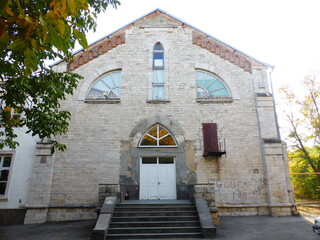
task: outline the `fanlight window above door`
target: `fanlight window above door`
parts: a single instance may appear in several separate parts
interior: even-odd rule
[[[166,128],[159,124],[155,124],[157,125],[152,126],[143,136],[140,141],[139,146],[140,147],[177,147],[177,143],[174,137],[173,136]]]
[[[89,92],[87,96],[87,99],[119,99],[120,97],[120,91],[121,75],[121,71],[113,71],[101,77],[92,87]]]

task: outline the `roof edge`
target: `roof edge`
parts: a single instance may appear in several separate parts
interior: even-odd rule
[[[193,29],[200,32],[208,37],[209,37],[222,44],[245,56],[262,65],[268,68],[274,68],[274,66],[267,63],[259,60],[244,52],[221,40],[217,38],[186,22],[163,10],[159,8],[157,8],[153,10],[136,19],[104,36],[92,42],[88,45],[88,48],[97,43],[126,28],[143,18],[149,15],[154,12],[159,11],[164,14],[165,14],[170,17],[175,19],[183,24],[188,26]],[[48,66],[51,68],[66,60],[61,59],[54,63]],[[84,48],[80,48],[80,49],[72,53],[72,55],[75,55],[80,52],[85,50]]]

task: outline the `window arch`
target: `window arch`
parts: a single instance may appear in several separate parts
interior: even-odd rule
[[[139,143],[139,147],[177,147],[177,142],[172,134],[165,127],[160,124],[155,124],[144,134]]]
[[[88,95],[87,96],[88,99],[118,99],[120,98],[120,94],[121,74],[121,70],[110,72],[109,72],[98,79],[93,85],[89,91]]]
[[[162,44],[160,43],[156,43],[158,44],[155,44],[153,51],[153,67],[156,68],[164,68],[164,48]]]
[[[196,73],[197,93],[197,98],[217,98],[230,97],[230,93],[226,85],[221,78],[211,73],[201,70],[197,70]]]

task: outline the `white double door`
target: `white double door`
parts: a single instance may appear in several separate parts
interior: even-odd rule
[[[140,163],[140,200],[149,200],[162,199],[160,200],[169,199],[176,199],[176,168],[175,161],[173,157],[149,157],[145,158],[141,158]]]

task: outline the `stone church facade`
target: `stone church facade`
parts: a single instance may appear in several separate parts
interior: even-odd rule
[[[84,76],[74,93],[61,103],[62,108],[70,111],[72,115],[68,134],[57,138],[69,148],[63,152],[50,153],[51,141],[38,143],[30,186],[25,223],[95,218],[94,210],[105,196],[116,195],[122,200],[127,199],[190,199],[194,196],[204,197],[212,211],[218,210],[220,215],[256,215],[271,214],[275,216],[290,215],[294,209],[293,194],[289,175],[286,148],[279,136],[273,97],[268,73],[272,67],[245,54],[161,10],[157,9],[91,45],[86,50],[76,53],[72,63],[60,62],[53,67],[57,71],[71,71]]]

